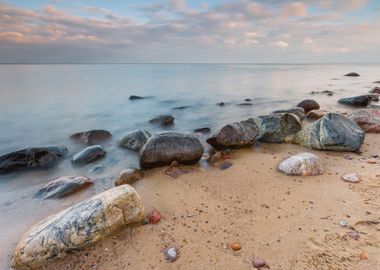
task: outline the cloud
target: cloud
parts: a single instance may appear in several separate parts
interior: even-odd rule
[[[280,40],[280,41],[273,42],[269,43],[269,45],[282,48],[286,48],[289,47],[289,44],[285,42]]]

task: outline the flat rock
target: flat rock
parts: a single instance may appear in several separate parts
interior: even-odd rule
[[[142,221],[144,217],[144,208],[142,200],[133,188],[128,185],[124,185],[113,188],[77,204],[59,213],[48,217],[34,226],[27,232],[26,232],[17,245],[12,262],[12,267],[18,269],[39,269],[47,265],[53,261],[97,242],[124,228],[129,224]]]
[[[149,123],[164,126],[172,125],[174,122],[175,118],[173,116],[169,115],[159,115],[149,120]]]
[[[309,112],[308,113],[306,116],[308,119],[316,120],[321,118],[327,114],[328,112],[324,110],[313,110]]]
[[[305,113],[307,113],[312,110],[317,110],[321,107],[320,106],[315,100],[310,99],[306,99],[302,101],[295,107],[300,107],[304,109]]]
[[[177,178],[179,176],[183,174],[186,174],[191,172],[191,170],[179,167],[174,166],[170,166],[169,168],[165,170],[165,174],[166,174],[173,178]]]
[[[171,108],[174,110],[182,110],[192,107],[188,105],[185,106],[179,106]]]
[[[114,181],[115,186],[117,186],[127,184],[131,185],[132,184],[141,179],[142,179],[143,175],[143,172],[138,169],[134,168],[130,169],[125,169],[120,172],[117,176]]]
[[[358,174],[354,173],[348,173],[350,174],[343,175],[341,178],[342,180],[346,182],[355,183],[360,182],[360,176],[359,178]]]
[[[84,149],[73,156],[72,161],[75,164],[86,164],[94,161],[97,160],[105,155],[106,153],[102,147],[101,145],[92,145],[94,146],[90,146]]]
[[[320,150],[345,151],[355,151],[359,150],[364,141],[365,135],[362,129],[352,120],[342,115],[335,113],[328,113],[328,114],[306,127],[296,134],[293,140],[294,143],[315,149]]]
[[[65,177],[60,177],[53,180],[45,185],[36,193],[34,197],[40,199],[57,198],[61,198],[71,194],[75,192],[85,188],[93,184],[93,182],[90,178],[83,176],[63,176]]]
[[[43,168],[44,169],[50,168],[56,165],[58,161],[62,159],[68,151],[66,147],[62,146],[47,146],[45,147],[33,147],[20,150],[6,154],[0,157],[0,174],[14,172],[19,170]]]
[[[242,106],[253,106],[253,103],[247,102],[242,102],[244,103],[240,103],[237,105]]]
[[[351,72],[346,74],[343,76],[354,77],[358,77],[361,75],[356,72]]]
[[[380,109],[360,109],[352,112],[348,117],[354,121],[355,121],[358,126],[368,133],[380,133]]]
[[[251,119],[246,120],[229,124],[223,127],[217,132],[209,138],[207,139],[207,143],[217,149],[228,148],[236,148],[247,147],[251,146],[255,143],[257,138],[259,134],[259,130],[257,124]]]
[[[272,114],[279,114],[290,113],[294,114],[300,118],[302,121],[305,117],[305,110],[303,108],[299,107],[292,107],[292,108],[280,110],[273,111]]]
[[[194,129],[195,134],[196,133],[207,134],[211,132],[211,129],[208,127],[202,127],[204,128],[200,128]]]
[[[151,168],[160,166],[169,165],[175,160],[179,163],[189,165],[197,163],[203,155],[204,149],[199,139],[192,135],[185,134],[174,132],[163,132],[165,133],[154,134],[143,147],[140,152],[140,168]]]
[[[96,144],[107,140],[111,138],[113,136],[112,135],[109,131],[105,130],[88,130],[90,131],[85,131],[76,133],[71,135],[70,137],[71,139],[79,141],[89,145]]]
[[[135,95],[131,95],[129,98],[129,100],[136,100],[145,99],[145,97],[143,97]]]
[[[119,141],[119,145],[124,148],[130,149],[136,151],[140,151],[143,146],[151,136],[151,134],[147,131],[142,129],[138,129],[128,133]]]
[[[309,176],[320,175],[324,173],[324,167],[321,159],[317,156],[311,153],[302,153],[295,155],[291,156],[280,163],[278,168],[282,172],[289,175],[294,175]]]
[[[368,95],[362,95],[360,96],[356,96],[352,97],[342,98],[338,100],[338,103],[346,105],[361,107],[365,107],[369,105],[371,102],[371,97]]]

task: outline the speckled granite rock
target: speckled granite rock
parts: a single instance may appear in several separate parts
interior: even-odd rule
[[[311,153],[301,153],[296,155],[291,156],[280,163],[278,169],[285,174],[294,175],[310,176],[319,175],[323,174],[324,170],[323,164],[319,157]]]

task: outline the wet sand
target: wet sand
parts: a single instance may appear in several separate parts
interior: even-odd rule
[[[164,173],[167,167],[159,168],[146,172],[144,178],[133,185],[144,200],[146,213],[155,208],[161,212],[163,219],[156,225],[149,224],[128,229],[87,249],[73,254],[45,268],[49,270],[78,269],[100,269],[104,270],[129,269],[252,269],[252,257],[264,258],[272,269],[332,269],[336,270],[353,269],[380,269],[380,224],[368,224],[360,221],[380,221],[380,158],[376,158],[377,164],[371,164],[367,162],[380,152],[379,134],[367,134],[366,140],[361,149],[362,154],[312,151],[300,146],[287,144],[259,144],[255,148],[235,151],[229,160],[234,165],[226,170],[220,170],[218,162],[212,169],[199,166],[189,167],[194,171],[174,179]],[[308,177],[287,176],[277,171],[277,164],[288,155],[309,151],[321,157],[325,165],[325,175]],[[165,260],[163,250],[172,246],[178,247],[180,253],[176,262],[170,263]],[[356,171],[362,178],[361,183],[352,184],[342,181],[340,176]],[[346,235],[351,225],[361,236],[355,240]],[[232,251],[229,247],[230,242],[238,242],[242,247],[240,251]],[[347,221],[349,227],[345,228],[338,225],[341,220]],[[361,260],[360,255],[363,251],[369,259]],[[346,156],[352,156],[353,160],[348,160]]]

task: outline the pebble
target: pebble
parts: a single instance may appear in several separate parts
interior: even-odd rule
[[[348,236],[355,240],[358,240],[360,236],[359,235],[356,231],[351,231],[347,233]]]
[[[378,161],[374,160],[370,159],[372,160],[367,160],[367,163],[370,164],[376,164],[377,162]]]
[[[347,227],[348,223],[348,222],[344,220],[340,220],[342,221],[339,221],[339,225],[342,227]]]
[[[342,180],[346,182],[355,183],[359,182],[360,180],[360,178],[357,173],[351,173],[347,174],[341,177]]]
[[[258,258],[254,258],[256,259],[252,259],[254,260],[252,261],[253,267],[257,268],[261,268],[266,266],[266,262],[262,259]]]
[[[235,251],[237,251],[241,249],[241,245],[239,243],[235,242],[234,242],[230,244],[230,248]]]
[[[178,168],[180,167],[170,166],[166,171],[165,169],[165,174],[166,174],[172,177],[172,178],[176,178],[180,175],[189,173],[191,171],[187,169]]]
[[[168,248],[164,251],[166,260],[168,260],[170,262],[174,262],[177,258],[178,252],[177,254],[177,249],[175,247],[172,247]]]
[[[366,254],[363,250],[359,256],[359,259],[362,260],[367,260],[368,258],[367,254]]]
[[[161,219],[161,215],[159,211],[155,209],[149,213],[146,218],[150,224],[157,224],[160,220]]]
[[[220,170],[224,170],[229,168],[234,164],[230,162],[224,162],[219,166]]]

